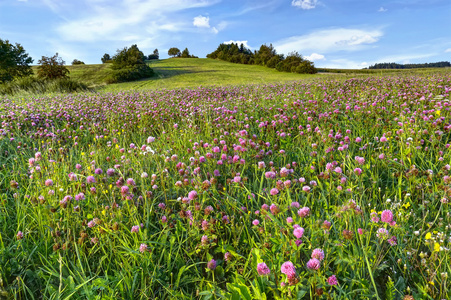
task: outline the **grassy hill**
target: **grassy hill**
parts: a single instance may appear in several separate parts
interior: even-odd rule
[[[68,66],[71,78],[99,88],[101,91],[111,91],[129,89],[152,89],[194,87],[202,85],[232,85],[291,81],[314,77],[319,75],[306,75],[280,72],[261,66],[235,64],[227,62],[202,58],[190,58],[188,59],[179,58],[154,61],[149,64],[157,75],[148,79],[124,83],[105,85],[105,79],[111,72],[111,64],[83,65]]]
[[[449,70],[441,69],[389,70],[360,70],[338,69],[328,69],[322,68],[318,69],[319,73],[314,75],[279,72],[274,69],[261,66],[237,64],[223,61],[201,58],[178,58],[153,61],[149,63],[156,75],[151,78],[130,82],[106,85],[105,80],[112,73],[111,64],[73,65],[67,66],[70,71],[70,78],[84,83],[95,90],[109,92],[132,89],[138,90],[153,89],[168,89],[218,85],[231,85],[254,84],[283,82],[327,77],[340,78],[345,78],[349,76],[378,76],[390,74],[400,75],[405,74],[443,72],[449,72]],[[34,66],[35,75],[37,66]]]

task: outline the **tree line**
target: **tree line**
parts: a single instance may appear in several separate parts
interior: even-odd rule
[[[262,44],[258,51],[256,50],[253,52],[242,44],[233,43],[227,44],[221,43],[215,51],[207,55],[207,58],[217,59],[234,63],[267,66],[265,67],[273,68],[279,71],[286,72],[313,74],[317,72],[317,71],[312,62],[304,58],[297,52],[291,52],[286,57],[282,54],[278,54],[275,48],[271,44],[268,46]]]
[[[451,63],[447,61],[440,61],[442,62],[426,63],[412,63],[408,64],[388,63],[377,63],[374,65],[367,68],[371,69],[404,69],[425,68],[436,68],[451,67]]]

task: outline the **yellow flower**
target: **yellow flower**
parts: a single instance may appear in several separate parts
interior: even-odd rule
[[[440,116],[441,111],[439,110],[435,112],[437,116]]]
[[[434,252],[439,252],[440,250],[440,244],[438,243],[434,243]]]
[[[425,237],[426,241],[427,240],[431,239],[431,234],[432,233],[428,232]]]
[[[410,202],[408,202],[402,205],[405,209],[406,209],[410,207],[410,205],[411,207]]]

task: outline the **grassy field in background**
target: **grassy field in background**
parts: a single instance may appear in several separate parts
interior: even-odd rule
[[[203,86],[220,85],[234,85],[292,81],[314,77],[319,75],[305,75],[279,72],[275,70],[260,66],[236,64],[217,60],[192,58],[188,59],[179,58],[153,61],[150,65],[157,75],[151,78],[138,81],[117,84],[113,84],[103,87],[102,90],[108,91],[112,91],[128,89],[167,89]]]
[[[153,89],[167,89],[222,85],[236,85],[270,83],[277,83],[317,78],[343,78],[363,76],[406,75],[435,73],[440,72],[450,72],[447,68],[395,70],[334,69],[318,68],[319,73],[314,75],[289,73],[282,72],[262,66],[236,64],[222,61],[203,58],[177,58],[151,61],[150,66],[155,72],[155,76],[142,80],[108,85],[104,82],[111,73],[111,64],[73,65],[66,66],[70,71],[70,78],[82,82],[99,91],[111,92],[132,89],[140,90]],[[36,75],[36,66],[33,67]]]

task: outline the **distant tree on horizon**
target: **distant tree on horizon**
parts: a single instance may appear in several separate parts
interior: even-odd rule
[[[314,66],[313,62],[304,59],[301,55],[296,52],[290,53],[285,59],[283,54],[277,54],[276,49],[271,45],[262,45],[259,50],[253,52],[245,47],[242,43],[239,47],[237,43],[225,44],[221,43],[216,50],[209,54],[208,53],[206,58],[217,59],[234,63],[249,64],[260,65],[279,70],[277,71],[313,74],[317,72],[317,70]]]
[[[387,63],[377,63],[373,66],[369,66],[368,69],[403,69],[424,68],[434,68],[451,67],[451,63],[447,61],[440,61],[442,62],[426,63],[409,64]]]
[[[155,49],[153,52],[153,54],[148,55],[148,60],[159,59],[159,53],[158,49]]]
[[[28,76],[33,74],[30,64],[34,61],[28,55],[20,44],[16,43],[15,45],[11,44],[8,40],[4,40],[0,39],[0,82],[4,82],[13,80],[15,78],[21,77]]]
[[[77,59],[74,59],[71,64],[74,65],[84,65],[85,63],[84,62]]]
[[[111,62],[111,58],[112,59],[110,55],[107,53],[105,53],[101,59],[102,63],[107,63]]]
[[[58,52],[53,56],[49,57],[43,56],[38,62],[39,65],[37,69],[37,75],[39,78],[52,80],[62,78],[69,78],[68,74],[71,72],[65,66],[65,62],[62,58],[58,56]]]
[[[175,47],[173,47],[168,50],[168,55],[175,57],[180,57],[181,55],[181,53],[179,49]]]

